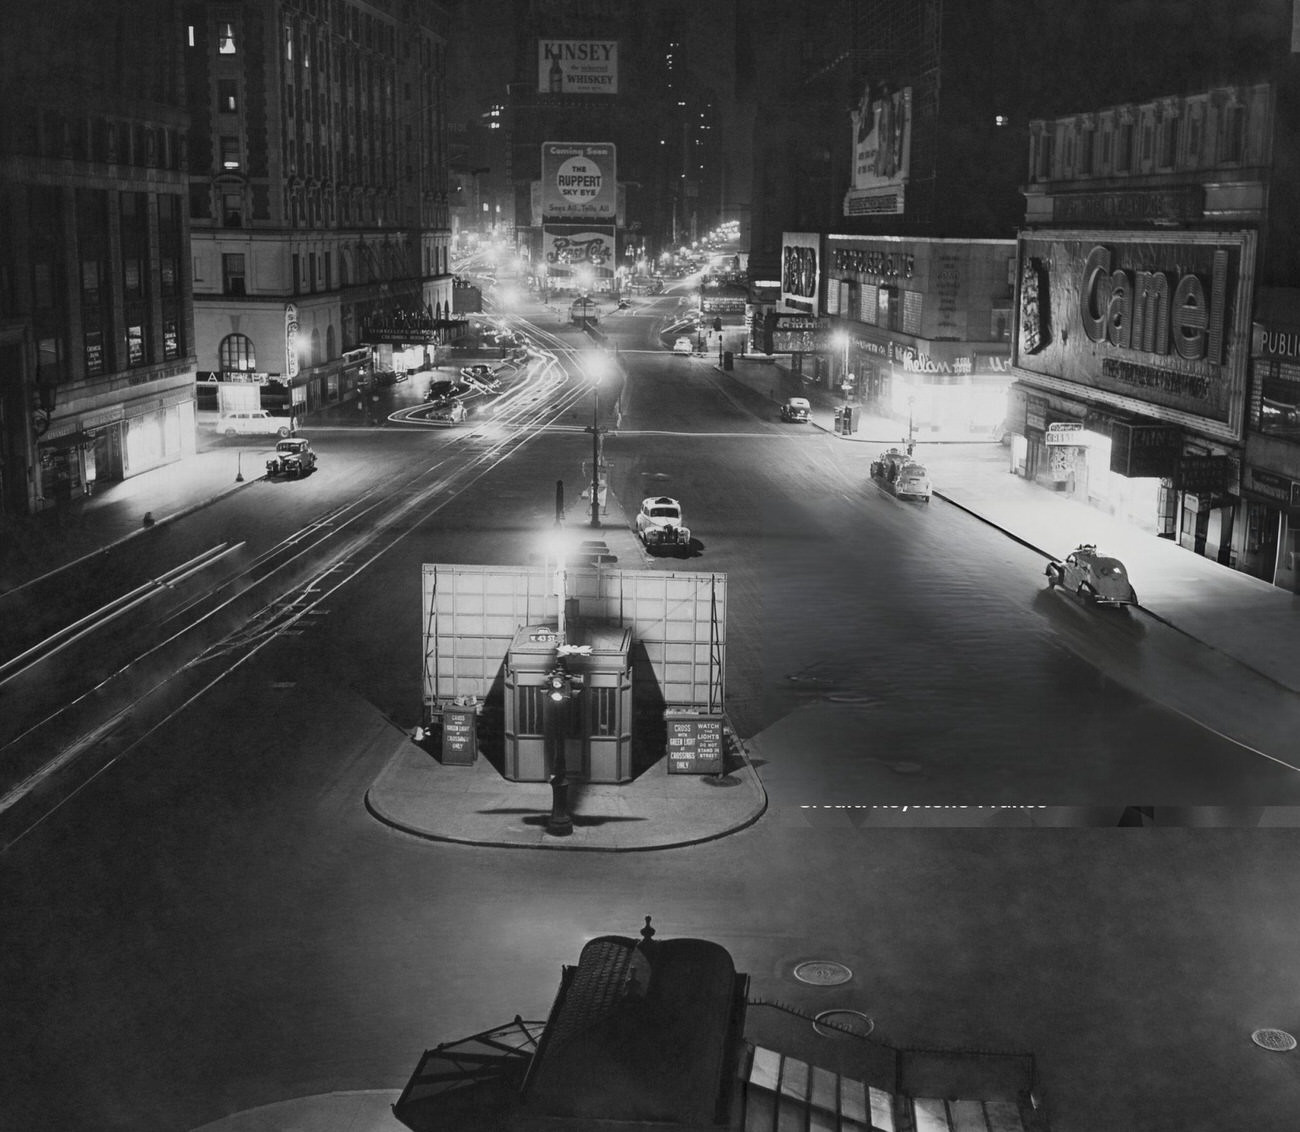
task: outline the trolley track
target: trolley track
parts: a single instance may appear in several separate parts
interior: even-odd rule
[[[132,634],[119,634],[123,610],[142,611],[127,594],[113,599],[29,647],[0,674],[0,696],[11,706],[21,699],[20,690],[40,685],[39,674],[56,661],[64,672],[78,671],[67,650],[88,647],[113,632],[131,643],[122,656],[88,674],[80,687],[60,686],[56,704],[49,697],[27,700],[18,715],[7,718],[0,748],[0,843],[11,844],[133,749],[153,731],[278,636],[293,629],[320,604],[503,461],[539,437],[587,393],[585,386],[570,387],[562,360],[550,354],[541,370],[554,396],[545,403],[522,402],[490,427],[466,432],[456,450],[471,456],[454,464],[449,454],[397,484],[376,485],[317,517],[210,585],[200,584]],[[195,570],[177,567],[188,578]]]

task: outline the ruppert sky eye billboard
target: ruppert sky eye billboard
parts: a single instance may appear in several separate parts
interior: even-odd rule
[[[543,142],[541,161],[542,172],[541,201],[544,220],[614,222],[617,210],[616,150],[614,143],[566,142]]]

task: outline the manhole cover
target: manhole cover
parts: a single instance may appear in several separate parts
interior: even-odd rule
[[[1270,1050],[1283,1052],[1290,1051],[1297,1047],[1297,1039],[1285,1030],[1267,1028],[1254,1031],[1252,1035],[1252,1041],[1260,1047]]]
[[[814,1030],[823,1036],[832,1037],[867,1036],[874,1030],[874,1020],[859,1011],[847,1009],[836,1009],[822,1012],[815,1016],[813,1023]]]
[[[808,961],[797,965],[793,972],[796,978],[805,983],[824,986],[837,985],[847,982],[852,978],[852,971],[844,965],[831,961]]]

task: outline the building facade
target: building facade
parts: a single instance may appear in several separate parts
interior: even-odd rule
[[[226,408],[247,403],[254,385],[266,406],[300,414],[351,398],[374,368],[412,368],[453,334],[448,199],[446,105],[446,13],[437,3],[354,3],[347,0],[287,0],[278,4],[201,3],[184,6],[185,57],[192,125],[189,183],[197,357],[201,378],[218,383]]]
[[[187,142],[179,24],[170,0],[148,0],[126,12],[109,6],[92,10],[57,2],[12,10],[0,50],[0,85],[6,110],[0,125],[0,514],[19,515],[54,508],[105,483],[177,460],[195,448],[194,335],[191,306],[185,167]]]
[[[1032,123],[1026,225],[1019,238],[1012,425],[1017,434],[1016,471],[1127,518],[1200,554],[1292,590],[1296,586],[1297,531],[1300,527],[1300,393],[1295,346],[1300,317],[1294,262],[1295,148],[1285,124],[1286,87],[1260,81],[1123,104]]]

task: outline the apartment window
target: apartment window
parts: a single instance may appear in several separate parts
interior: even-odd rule
[[[223,339],[219,347],[219,370],[224,371],[250,372],[255,370],[256,364],[253,343],[247,336],[240,334],[230,334]]]
[[[1093,171],[1093,151],[1095,131],[1090,127],[1085,127],[1079,132],[1078,149],[1078,157],[1077,172],[1081,175],[1090,175]]]
[[[1172,168],[1176,160],[1176,149],[1178,120],[1174,118],[1166,118],[1161,125],[1158,150],[1158,165],[1163,168]]]
[[[1202,141],[1202,122],[1199,113],[1189,118],[1186,143],[1188,164],[1193,166],[1198,165],[1200,161]]]
[[[226,170],[238,170],[241,166],[239,138],[229,136],[222,136],[220,140],[222,168]]]
[[[234,28],[232,22],[224,21],[219,24],[218,39],[218,53],[224,55],[233,55],[237,53]]]
[[[222,258],[223,284],[223,293],[229,295],[246,295],[245,255],[237,253],[223,253]]]
[[[63,340],[57,335],[51,334],[37,337],[37,369],[39,378],[47,380],[56,380],[63,374]]]
[[[143,278],[141,261],[137,258],[123,258],[123,294],[128,299],[138,299],[143,297]]]
[[[1117,171],[1126,172],[1131,170],[1132,164],[1135,135],[1135,127],[1131,122],[1121,125],[1117,141],[1115,159],[1115,167]]]
[[[329,290],[331,286],[332,268],[332,256],[329,251],[324,254],[323,278],[322,280],[324,289]]]
[[[293,43],[294,37],[292,25],[286,23],[285,28],[285,57],[287,61],[292,62],[294,56],[293,47]]]
[[[165,297],[176,297],[179,293],[179,264],[177,259],[164,257],[160,261],[160,294]]]
[[[1222,161],[1239,162],[1244,159],[1245,108],[1241,106],[1230,106],[1225,109],[1223,120],[1223,134]]]
[[[104,333],[99,330],[89,330],[84,333],[84,352],[86,376],[91,377],[102,375],[105,371]]]
[[[180,324],[178,318],[173,317],[163,319],[163,355],[165,360],[171,360],[179,357],[181,352]]]
[[[242,227],[242,192],[222,192],[222,215],[223,225],[227,227]]]
[[[54,299],[55,291],[53,283],[54,265],[50,262],[38,262],[33,264],[32,272],[33,284],[33,302],[36,309],[50,309],[56,306]]]
[[[81,275],[82,303],[86,305],[97,305],[100,301],[100,293],[102,282],[102,263],[97,259],[83,259]]]
[[[129,324],[126,328],[127,347],[126,354],[128,366],[139,366],[145,364],[144,333],[144,328],[142,324]]]
[[[1055,155],[1055,134],[1049,131],[1042,134],[1039,139],[1038,166],[1038,178],[1043,180],[1050,179],[1053,173],[1053,167]]]
[[[237,113],[237,81],[223,79],[218,81],[218,108],[221,113]]]
[[[315,292],[317,288],[317,258],[315,253],[308,253],[307,257],[308,265],[308,288],[309,292]]]
[[[301,289],[301,263],[299,254],[296,253],[292,255],[292,287],[294,295],[300,293]]]

